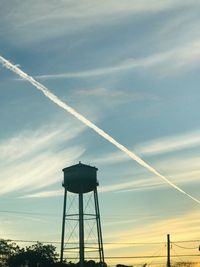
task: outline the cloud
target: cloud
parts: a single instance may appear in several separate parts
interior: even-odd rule
[[[150,224],[145,227],[141,226],[137,227],[137,229],[131,229],[133,230],[132,234],[134,235],[135,239],[135,241],[140,240],[140,242],[145,241],[160,241],[160,237],[164,237],[167,233],[171,233],[173,237],[172,236],[173,240],[183,240],[198,239],[197,233],[199,232],[198,229],[200,229],[200,225],[199,223],[200,219],[199,215],[198,210],[194,210],[182,215],[177,215],[173,218],[166,219],[162,219],[159,221]],[[130,239],[130,233],[128,234],[127,232],[127,237],[124,239]],[[125,232],[124,234],[124,238],[126,236]],[[155,233],[155,228],[156,230],[156,236]]]
[[[22,162],[22,163],[11,164],[9,169],[7,165],[6,168],[1,168],[1,173],[3,178],[0,182],[1,189],[0,190],[0,194],[3,194],[15,191],[22,193],[22,190],[31,191],[41,187],[48,186],[60,180],[61,184],[61,171],[63,166],[70,165],[76,161],[78,161],[79,157],[84,153],[84,149],[80,147],[72,147],[74,148],[69,148],[64,151],[57,153],[47,152],[41,153],[33,158]]]
[[[129,156],[132,160],[137,162],[139,165],[143,167],[151,173],[152,173],[160,178],[170,185],[172,187],[178,191],[192,199],[194,201],[198,203],[200,203],[200,201],[180,188],[172,182],[165,176],[160,173],[150,165],[141,158],[117,141],[111,136],[105,132],[85,117],[70,106],[64,102],[54,94],[49,91],[48,88],[38,82],[32,77],[15,66],[10,62],[1,56],[0,55],[0,60],[2,64],[3,65],[8,69],[12,71],[21,77],[28,81],[33,85],[34,85],[36,89],[40,91],[50,100],[58,106],[64,110],[72,115],[84,124],[93,130],[106,140],[108,141],[120,150]]]
[[[178,159],[173,157],[169,160],[162,160],[157,161],[154,165],[169,177],[170,177],[170,180],[179,185],[197,183],[199,183],[199,179],[200,173],[199,167],[200,157],[193,157],[189,159],[185,158]],[[112,192],[124,193],[134,191],[157,190],[168,187],[168,185],[160,180],[155,176],[153,177],[146,174],[141,175],[137,175],[131,174],[129,180],[129,181],[117,183],[113,183],[109,185],[100,187],[99,192],[105,193]],[[125,175],[128,179],[129,174]]]
[[[199,183],[199,178],[200,172],[199,167],[200,157],[194,156],[187,157],[183,156],[174,156],[170,158],[157,159],[153,164],[160,172],[165,173],[166,176],[170,177],[170,180],[177,184]],[[156,190],[162,187],[167,187],[168,185],[159,180],[158,180],[156,176],[153,177],[143,173],[144,174],[126,174],[127,179],[130,175],[130,180],[122,183],[118,183],[102,187],[101,188],[101,192],[124,192],[138,190]],[[121,162],[129,159],[124,157],[120,157],[115,161],[114,152],[110,158],[111,160],[111,164],[119,164],[117,163]],[[105,164],[110,164],[110,163],[105,161]]]
[[[199,145],[199,130],[188,132],[188,133],[160,138],[156,140],[151,141],[138,145],[133,149],[144,156],[154,156],[164,154],[163,158],[155,158],[153,165],[157,169],[162,173],[171,178],[169,179],[177,184],[186,184],[199,183],[199,178],[200,172],[199,168],[200,156],[193,154],[184,153],[177,155],[173,155],[174,152],[181,150],[190,149]],[[150,178],[145,174],[137,173],[137,175],[132,173],[130,176],[129,181],[118,183],[113,184],[101,187],[100,192],[123,192],[139,190],[156,190],[162,187],[166,187],[168,184],[163,183],[156,178],[151,176]],[[101,155],[99,158],[95,157],[95,164],[98,165],[107,166],[112,164],[117,165],[130,160],[128,157],[119,151],[115,151],[117,152],[108,153],[105,155]],[[165,154],[171,152],[172,155],[167,157]],[[126,178],[128,178],[130,174],[126,173]],[[133,177],[137,177],[136,179],[131,178]]]
[[[32,130],[23,132],[18,135],[6,140],[2,141],[0,145],[1,151],[2,151],[0,168],[2,177],[0,181],[0,194],[4,194],[15,191],[19,192],[26,191],[31,191],[35,189],[50,185],[58,181],[59,181],[62,168],[73,163],[78,160],[85,150],[82,146],[71,146],[68,142],[79,135],[86,128],[82,126],[78,127],[75,123],[70,123],[60,128],[51,126],[47,127],[43,127],[36,131]]]
[[[87,97],[96,97],[106,100],[111,104],[110,98],[111,99],[112,97],[112,104],[114,100],[119,101],[123,102],[128,100],[131,101],[136,101],[149,99],[152,100],[158,100],[160,99],[156,96],[155,95],[144,92],[141,92],[141,90],[134,90],[130,91],[123,89],[119,89],[107,88],[104,87],[100,88],[94,88],[90,89],[90,88],[81,89],[76,91],[76,94],[82,97],[84,96]]]
[[[166,52],[160,53],[152,55],[142,58],[131,58],[124,60],[116,65],[89,70],[80,71],[57,74],[37,75],[36,78],[42,80],[54,79],[67,78],[86,78],[96,76],[100,76],[112,74],[118,72],[120,72],[133,69],[140,67],[147,67],[157,65],[164,62],[165,61],[169,58],[172,51],[168,51]]]
[[[36,78],[42,80],[54,79],[71,78],[86,78],[96,76],[104,76],[117,73],[121,73],[127,71],[134,70],[132,69],[151,68],[149,71],[154,72],[163,76],[168,75],[173,75],[183,70],[199,65],[200,61],[200,39],[196,39],[185,44],[180,44],[175,47],[168,50],[150,54],[141,58],[129,58],[124,60],[120,62],[116,65],[110,66],[106,66],[101,68],[91,69],[81,71],[56,74],[37,75]]]
[[[200,170],[199,169],[199,158],[194,158],[189,160],[183,159],[175,160],[174,158],[169,161],[162,161],[156,164],[159,168],[163,170],[163,172],[170,174],[170,179],[177,184],[184,184],[199,183]],[[126,177],[130,179],[128,180],[130,181],[113,183],[106,185],[102,185],[98,188],[99,193],[111,193],[109,192],[118,193],[125,193],[135,191],[157,190],[168,187],[168,185],[160,180],[156,177],[150,177],[146,174],[141,175],[137,175],[137,176],[133,174],[129,175],[127,173]],[[49,191],[41,191],[31,194],[27,194],[22,197],[24,198],[41,198],[58,197],[63,195],[63,190],[53,190]]]
[[[21,198],[43,198],[54,197],[63,196],[64,192],[63,194],[63,190],[52,190],[50,191],[44,191],[31,194],[25,195]]]
[[[123,88],[104,87],[101,87],[97,88],[92,88],[76,89],[72,96],[77,101],[81,103],[89,103],[89,106],[92,111],[98,114],[102,114],[102,110],[108,109],[107,110],[113,109],[118,106],[125,103],[135,102],[150,101],[155,102],[159,101],[159,97],[152,93],[146,92],[145,91],[133,88],[128,90],[129,89]],[[96,105],[97,100],[98,101],[98,105]]]
[[[123,193],[128,191],[141,190],[141,191],[146,190],[154,190],[156,187],[165,186],[164,181],[163,183],[159,181],[158,182],[156,178],[147,179],[143,178],[143,179],[132,181],[121,183],[111,184],[106,186],[102,186],[97,190],[101,193],[115,192],[119,192]],[[49,191],[41,191],[31,194],[27,194],[22,197],[23,198],[41,198],[58,197],[63,195],[63,190],[53,190]]]
[[[195,240],[200,239],[198,235],[200,228],[200,219],[198,210],[193,210],[189,212],[179,215],[172,216],[171,218],[165,219],[159,219],[144,226],[146,220],[138,224],[129,225],[128,229],[123,227],[120,232],[114,230],[111,235],[107,234],[107,231],[105,236],[107,241],[112,240],[113,243],[115,239],[119,243],[128,242],[126,243],[133,242],[137,243],[156,242],[166,242],[167,234],[171,234],[171,242],[180,241],[191,240]],[[155,245],[151,244],[148,248],[143,244],[134,246],[135,254],[140,255],[150,255],[155,249]],[[126,247],[126,252],[130,255],[133,249],[133,245],[129,244],[118,244],[112,245],[112,244],[106,247],[108,251],[112,250],[112,254],[115,254],[119,253],[119,249]],[[197,254],[198,243],[187,243],[186,247],[192,247],[196,246],[196,250],[191,251],[191,253]],[[156,246],[158,251],[158,246],[163,248],[162,254],[164,254],[166,249],[164,244],[157,244]]]
[[[137,145],[135,149],[139,154],[144,155],[156,155],[165,153],[178,151],[181,150],[193,148],[199,146],[200,146],[200,130],[195,130],[197,131],[188,132],[188,133],[165,137],[150,141],[147,142],[140,145]]]
[[[94,164],[98,165],[100,164],[105,165],[109,165],[114,164],[121,163],[125,161],[130,161],[131,159],[125,154],[120,151],[116,151],[114,152],[104,154],[106,155],[102,155],[99,157],[95,157],[94,162]]]
[[[111,97],[116,98],[123,97],[126,93],[124,91],[120,90],[109,90],[105,88],[94,88],[92,89],[82,89],[78,90],[77,94],[82,96],[86,96],[103,97]]]
[[[41,152],[45,149],[52,143],[52,148],[58,145],[64,141],[68,141],[74,138],[80,134],[85,128],[83,125],[77,126],[76,124],[70,123],[66,123],[66,125],[59,127],[56,125],[52,125],[45,126],[35,131],[29,130],[19,133],[19,134],[8,139],[2,140],[0,144],[0,149],[1,153],[0,156],[0,160],[4,162],[4,165],[9,163],[13,161],[19,160],[27,157],[35,153]]]
[[[183,133],[185,134],[179,134],[171,136],[167,136],[152,140],[148,141],[147,142],[135,145],[132,149],[137,153],[144,156],[154,156],[162,154],[171,153],[178,151],[191,149],[200,146],[200,130],[194,130],[194,131]],[[115,152],[107,153],[108,154],[98,157],[95,158],[95,162],[98,164],[114,164],[130,160],[128,156],[118,151]],[[186,159],[190,162],[191,162],[189,158]],[[194,161],[193,157],[191,160]]]
[[[100,187],[99,192],[105,193],[106,192],[124,192],[128,190],[130,191],[139,190],[154,189],[158,186],[161,186],[166,184],[163,182],[158,181],[158,179],[154,178],[147,178],[147,179],[140,177],[139,179],[133,180],[126,182],[114,184],[106,186],[101,186],[101,189]]]
[[[153,255],[155,256],[166,255],[166,250],[167,234],[170,234],[170,238],[172,243],[171,255],[178,254],[185,254],[185,250],[181,249],[177,249],[177,248],[173,243],[177,241],[194,240],[199,239],[200,223],[199,210],[192,210],[188,212],[180,214],[175,214],[169,218],[158,218],[154,221],[149,222],[148,218],[141,218],[140,223],[136,224],[134,222],[125,227],[119,228],[110,227],[105,224],[104,227],[104,236],[105,248],[107,252],[107,256],[117,256],[121,255],[126,256],[136,256]],[[198,254],[198,242],[191,242],[186,243],[178,243],[184,247],[189,247],[190,254]],[[139,263],[144,264],[144,259],[130,259],[126,258],[126,264],[134,264]],[[159,264],[167,262],[165,257],[162,259],[153,259],[155,265],[157,263]],[[152,259],[145,259],[145,262],[150,265],[152,263]],[[198,256],[192,258],[198,261]],[[106,244],[106,242],[111,242],[111,244]]]
[[[188,6],[188,4],[178,0],[167,0],[162,1],[156,0],[144,0],[136,1],[138,0],[131,1],[125,0],[122,2],[117,2],[113,0],[97,2],[93,2],[89,0],[85,0],[77,3],[72,1],[62,1],[55,4],[54,1],[30,1],[28,4],[19,2],[15,4],[6,3],[2,6],[1,15],[1,25],[5,26],[0,32],[2,34],[6,34],[12,39],[14,35],[19,37],[17,41],[23,43],[36,42],[54,37],[54,38],[64,34],[82,30],[95,25],[100,25],[117,23],[125,17],[134,14],[142,13],[146,14],[159,12],[159,11]],[[197,5],[195,1],[190,1],[190,6]]]

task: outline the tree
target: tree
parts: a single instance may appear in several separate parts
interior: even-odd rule
[[[18,267],[22,266],[35,267],[49,267],[53,265],[56,262],[57,258],[56,248],[54,246],[50,245],[43,245],[43,244],[38,242],[38,243],[31,246],[29,246],[24,249],[20,249],[16,254],[9,257],[8,262],[8,266],[11,267]]]
[[[0,239],[0,267],[6,266],[6,265],[8,258],[14,255],[20,251],[20,250],[19,246],[9,240]]]

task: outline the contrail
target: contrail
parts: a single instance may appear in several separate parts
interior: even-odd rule
[[[101,129],[78,112],[67,104],[61,100],[55,95],[49,91],[47,87],[46,87],[24,72],[16,65],[13,64],[9,61],[4,58],[5,57],[0,56],[0,63],[8,69],[12,71],[18,75],[25,80],[26,80],[36,87],[39,90],[48,98],[63,109],[70,113],[71,114],[83,123],[92,129],[101,136],[126,154],[132,159],[152,173],[154,174],[163,180],[175,189],[188,197],[199,204],[200,204],[200,200],[197,199],[183,190],[179,187],[173,183],[167,178],[161,174],[155,169],[143,160],[138,156],[123,145],[118,142],[112,137]]]

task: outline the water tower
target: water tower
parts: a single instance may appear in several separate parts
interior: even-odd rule
[[[97,190],[98,183],[97,178],[97,168],[87,165],[80,163],[63,169],[64,175],[64,180],[62,185],[64,188],[64,194],[63,217],[62,227],[61,248],[61,256],[60,261],[63,262],[65,254],[67,260],[75,259],[68,255],[78,250],[78,256],[80,264],[80,267],[84,267],[84,262],[87,258],[85,255],[88,251],[97,253],[99,262],[104,263],[104,256],[102,236],[100,217],[98,197]],[[85,225],[88,221],[92,221],[95,226],[96,230],[93,229],[93,234],[95,231],[96,238],[96,242],[88,243],[90,239],[85,240],[87,232]],[[72,207],[72,202],[68,201],[69,197],[68,195],[73,195],[77,200],[75,204],[76,212],[69,212],[70,205]],[[75,228],[77,232],[77,241],[71,242],[70,238],[72,234]],[[88,204],[94,206],[93,212],[87,212],[85,207],[89,205]],[[68,227],[71,221],[76,222],[77,230],[75,227]],[[86,200],[85,199],[89,193],[91,198],[87,199],[87,205],[85,204]],[[68,238],[66,241],[66,235],[68,232]]]

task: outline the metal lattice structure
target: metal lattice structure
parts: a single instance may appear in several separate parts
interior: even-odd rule
[[[98,186],[97,175],[97,168],[87,165],[80,163],[63,169],[64,175],[64,179],[63,183],[64,191],[63,220],[62,225],[61,252],[60,261],[63,262],[65,258],[68,261],[74,261],[79,260],[80,264],[80,267],[84,267],[84,261],[87,260],[99,259],[99,262],[104,263],[104,255],[102,235],[97,187]]]

